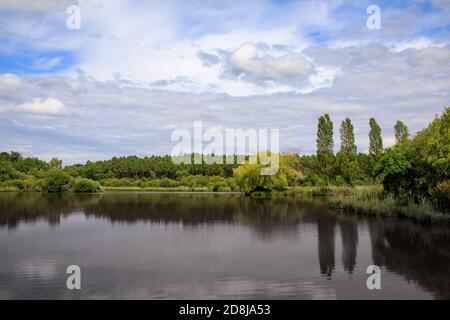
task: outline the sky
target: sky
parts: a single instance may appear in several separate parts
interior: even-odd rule
[[[169,153],[176,143],[171,141],[171,133],[178,128],[192,129],[195,121],[202,121],[205,127],[244,129],[280,129],[280,150],[308,154],[315,153],[317,117],[328,112],[334,123],[335,149],[339,149],[339,124],[346,116],[353,120],[358,151],[366,152],[368,147],[369,117],[375,117],[381,127],[385,145],[392,145],[395,120],[402,120],[413,133],[423,128],[450,103],[450,0],[374,1],[203,0],[157,1],[117,0],[0,0],[0,152],[13,150],[48,160],[55,156],[70,164],[125,155],[143,156]],[[380,29],[368,29],[366,21],[372,15],[366,11],[371,4],[380,7]],[[74,17],[66,8],[76,4],[80,14],[80,29],[67,28],[67,20]]]

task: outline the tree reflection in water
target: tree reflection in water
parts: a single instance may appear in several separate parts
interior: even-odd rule
[[[413,281],[437,298],[450,299],[450,233],[448,227],[436,225],[420,225],[405,220],[357,217],[334,213],[327,209],[317,201],[293,199],[289,198],[255,199],[233,194],[185,194],[135,193],[71,194],[59,195],[53,194],[5,193],[0,195],[0,228],[15,229],[21,223],[28,223],[43,220],[54,226],[60,223],[61,219],[81,212],[87,217],[105,219],[115,224],[154,223],[161,224],[181,223],[184,227],[193,229],[209,224],[239,225],[249,230],[260,240],[267,241],[281,237],[295,237],[300,231],[300,225],[316,225],[318,256],[320,274],[327,278],[332,278],[336,268],[335,254],[336,249],[335,240],[338,232],[342,243],[342,264],[345,271],[350,274],[354,272],[357,261],[357,249],[361,228],[367,226],[370,237],[373,263],[402,275],[408,281]]]

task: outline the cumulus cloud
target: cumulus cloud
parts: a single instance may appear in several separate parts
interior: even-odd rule
[[[292,53],[278,57],[276,57],[259,49],[254,43],[246,43],[232,53],[229,59],[232,68],[241,73],[245,73],[251,76],[273,79],[300,77],[307,77],[313,72],[314,68],[311,62],[302,55],[297,53]]]
[[[393,136],[393,126],[396,120],[403,120],[413,133],[425,127],[448,102],[450,83],[447,79],[441,79],[441,85],[431,90],[436,84],[431,80],[426,83],[428,74],[408,81],[409,75],[396,79],[393,74],[367,73],[358,74],[356,70],[338,76],[332,86],[302,94],[291,93],[255,96],[236,97],[213,93],[193,94],[122,85],[114,81],[105,82],[83,77],[73,78],[60,75],[50,75],[23,79],[20,87],[1,94],[9,101],[25,101],[30,96],[38,96],[44,92],[57,92],[66,104],[78,108],[70,117],[60,117],[57,122],[53,117],[27,117],[26,114],[43,114],[40,106],[44,105],[46,100],[33,101],[21,112],[5,111],[0,118],[0,136],[9,136],[0,142],[0,150],[16,150],[48,159],[52,156],[59,156],[70,163],[107,158],[114,156],[136,154],[141,156],[168,153],[172,149],[171,132],[174,128],[190,129],[195,121],[203,121],[205,127],[218,126],[247,129],[252,128],[280,129],[280,146],[282,151],[294,149],[302,153],[314,153],[318,117],[326,112],[330,114],[336,129],[345,117],[350,117],[354,123],[356,140],[359,151],[366,151],[368,144],[369,117],[375,117],[382,128],[383,137],[389,138]],[[339,141],[337,128],[334,141]],[[393,63],[400,63],[394,59]]]
[[[28,113],[30,114],[41,115],[55,116],[66,115],[68,111],[64,104],[61,100],[54,98],[49,97],[48,99],[36,98],[30,102],[17,105],[14,109],[16,111]]]
[[[431,34],[421,34],[422,29],[431,30],[447,26],[450,21],[448,15],[443,14],[445,1],[438,0],[431,2],[435,9],[432,13],[424,14],[417,2],[430,2],[419,0],[414,1],[409,9],[393,4],[383,6],[383,32],[373,32],[365,27],[367,1],[353,2],[343,7],[341,1],[321,1],[279,2],[251,0],[232,4],[227,1],[188,1],[147,2],[140,4],[130,1],[111,1],[93,0],[79,2],[82,10],[82,29],[75,32],[65,29],[66,14],[64,10],[59,13],[6,15],[1,20],[4,32],[16,36],[15,42],[0,43],[0,53],[3,46],[19,46],[22,41],[26,49],[30,47],[41,50],[72,50],[77,59],[75,68],[80,68],[97,79],[105,81],[115,81],[117,73],[126,81],[160,88],[163,83],[165,90],[180,91],[192,93],[224,93],[236,96],[288,92],[307,93],[332,85],[341,66],[325,66],[310,60],[316,58],[304,53],[307,48],[319,43],[332,48],[355,46],[364,46],[368,43],[388,43],[399,51],[408,47],[424,48],[436,43],[436,35],[445,34],[444,30]],[[19,11],[23,9],[50,11],[61,5],[57,1],[50,0],[30,1],[16,1],[4,0],[1,5],[6,9]],[[47,61],[35,62],[35,70],[45,71],[61,65],[55,57]],[[342,65],[346,61],[337,61]]]
[[[304,153],[314,153],[317,116],[329,112],[337,128],[341,119],[349,116],[354,122],[359,151],[367,147],[368,118],[373,115],[382,126],[383,136],[390,140],[393,135],[392,127],[397,119],[403,120],[413,132],[423,128],[450,100],[450,33],[446,2],[442,0],[431,1],[433,10],[423,10],[422,0],[417,0],[407,7],[390,2],[382,7],[382,30],[376,31],[366,29],[366,9],[370,1],[353,1],[345,5],[340,1],[280,1],[210,2],[207,6],[201,1],[134,2],[130,1],[80,1],[82,12],[82,30],[70,31],[65,26],[66,12],[43,12],[55,9],[56,0],[16,1],[0,0],[0,10],[17,10],[16,14],[7,12],[0,16],[2,31],[11,41],[0,41],[0,54],[10,54],[7,58],[29,54],[23,62],[42,71],[37,75],[13,75],[14,69],[0,76],[0,135],[10,139],[0,141],[0,150],[16,149],[31,155],[44,156],[59,155],[63,158],[79,161],[131,154],[161,154],[171,151],[170,128],[189,127],[195,120],[201,120],[212,126],[222,125],[237,128],[280,128],[282,150],[292,148]],[[36,58],[61,56],[62,52],[70,52],[77,59],[67,68],[55,59],[36,61]],[[68,114],[66,106],[71,106],[71,117],[47,117]],[[46,116],[28,118],[28,114]],[[32,99],[43,96],[59,98]]]

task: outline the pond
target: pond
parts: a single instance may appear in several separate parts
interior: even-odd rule
[[[423,225],[400,219],[356,216],[330,211],[320,201],[287,198],[271,199],[256,199],[233,194],[153,193],[125,193],[67,194],[0,193],[0,299],[450,299],[450,228],[438,225]],[[71,274],[65,273],[70,265],[80,266],[81,274],[81,290],[68,290],[66,283]],[[381,289],[369,290],[366,283],[369,276],[366,272],[370,264],[381,267],[380,279]]]

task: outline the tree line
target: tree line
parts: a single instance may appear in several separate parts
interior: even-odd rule
[[[347,184],[347,185],[375,183],[378,182],[381,175],[381,171],[379,166],[381,158],[384,153],[383,140],[381,133],[381,128],[374,118],[369,118],[369,146],[368,153],[358,153],[355,141],[354,128],[351,119],[346,118],[342,121],[339,129],[340,137],[340,150],[334,155],[334,126],[328,114],[319,117],[318,124],[316,146],[317,146],[316,157],[312,161],[315,165],[310,174],[314,184],[337,185]],[[396,145],[400,145],[407,141],[410,137],[408,128],[402,121],[398,120],[394,127],[396,141]]]
[[[259,178],[255,176],[255,167],[245,165],[225,164],[174,164],[170,156],[154,156],[141,158],[136,156],[114,157],[110,160],[92,161],[82,164],[62,166],[62,161],[56,158],[48,162],[32,157],[25,157],[17,152],[0,152],[0,188],[5,190],[12,189],[57,192],[68,190],[88,191],[99,190],[99,185],[110,187],[177,188],[223,191],[251,190],[259,187],[278,190],[294,186],[365,185],[382,184],[385,190],[399,196],[417,197],[430,196],[443,198],[450,193],[450,108],[446,108],[441,115],[436,117],[425,129],[411,136],[407,127],[402,121],[397,121],[394,126],[396,144],[389,148],[384,148],[381,128],[374,118],[369,118],[369,146],[368,153],[358,152],[355,140],[354,127],[351,119],[347,118],[342,121],[339,128],[340,140],[339,150],[334,154],[334,125],[329,115],[325,114],[319,117],[317,126],[316,155],[281,154],[281,172],[272,178]]]

